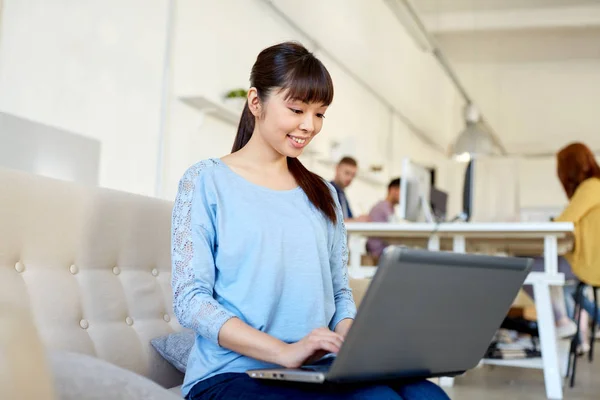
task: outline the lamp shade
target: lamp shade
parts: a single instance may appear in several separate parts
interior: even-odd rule
[[[491,136],[486,130],[481,127],[479,123],[467,122],[464,130],[458,136],[453,147],[453,155],[458,156],[467,154],[471,156],[478,155],[490,155],[496,153],[495,145]]]
[[[474,156],[489,155],[495,154],[497,150],[493,139],[491,135],[485,127],[480,121],[480,113],[474,105],[469,103],[465,107],[464,114],[465,124],[465,128],[458,136],[452,148],[452,155],[458,158],[469,159]]]

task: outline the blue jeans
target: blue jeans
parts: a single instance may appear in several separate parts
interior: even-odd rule
[[[424,380],[412,383],[385,385],[359,385],[305,384],[299,383],[255,380],[242,373],[225,373],[210,378],[195,385],[188,395],[188,400],[238,399],[243,400],[273,400],[277,399],[294,400],[304,399],[319,400],[331,400],[335,399],[346,400],[355,399],[392,400],[448,400],[449,398],[441,388],[431,382]]]
[[[575,299],[577,283],[574,284],[565,284],[564,289],[563,287],[565,297],[566,307],[567,312],[569,317],[573,320],[575,319],[574,310],[575,312]],[[590,297],[583,295],[583,309],[589,314],[591,319],[593,319],[595,309],[594,302],[588,298]],[[600,323],[600,308],[599,306],[596,320],[599,325]]]

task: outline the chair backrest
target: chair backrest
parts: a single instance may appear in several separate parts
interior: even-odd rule
[[[182,375],[155,352],[149,343],[151,339],[181,329],[172,312],[170,252],[170,230],[171,202],[94,187],[88,187],[0,168],[0,298],[4,306],[27,309],[31,313],[43,343],[48,348],[69,350],[93,355],[143,375],[166,387],[181,385]]]

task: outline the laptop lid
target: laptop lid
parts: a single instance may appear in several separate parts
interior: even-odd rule
[[[363,300],[354,323],[337,358],[326,377],[330,381],[380,380],[389,378],[447,376],[459,374],[476,366],[484,355],[493,337],[503,320],[531,268],[532,259],[413,250],[392,246],[387,248],[380,260],[379,267]]]

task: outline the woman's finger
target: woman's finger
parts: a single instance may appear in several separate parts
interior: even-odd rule
[[[333,343],[329,341],[325,340],[322,340],[318,342],[319,346],[319,348],[327,351],[332,353],[336,353],[339,352],[339,347],[337,346]]]
[[[330,335],[313,335],[311,338],[312,341],[317,341],[325,340],[331,342],[337,346],[339,349],[343,345],[343,341],[338,335],[334,336]]]

